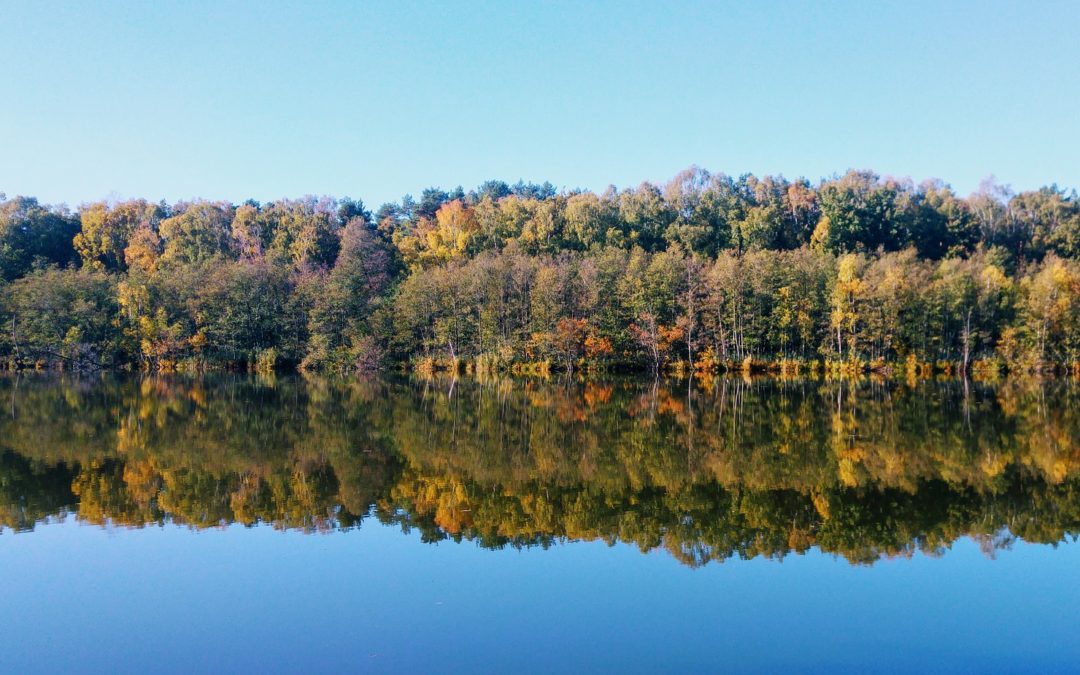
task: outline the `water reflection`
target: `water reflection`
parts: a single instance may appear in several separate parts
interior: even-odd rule
[[[919,551],[939,553],[961,536],[975,537],[990,555],[1016,538],[1050,544],[1074,538],[1080,529],[1080,388],[1066,381],[1011,380],[995,385],[945,381],[798,381],[719,379],[695,388],[636,380],[560,384],[507,379],[442,381],[218,378],[78,379],[0,378],[0,391],[10,407],[0,423],[0,526],[27,531],[46,519],[72,516],[84,522],[138,527],[173,522],[199,528],[234,523],[320,531],[356,527],[366,518],[421,531],[424,540],[472,540],[485,547],[532,546],[577,539],[632,542],[644,550],[663,548],[688,565],[733,557],[779,557],[816,547],[862,564]]]

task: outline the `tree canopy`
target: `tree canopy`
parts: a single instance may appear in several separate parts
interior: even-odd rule
[[[1,306],[0,357],[8,367],[74,366],[179,369],[299,367],[343,372],[408,361],[423,369],[670,369],[688,373],[793,362],[841,365],[859,370],[904,362],[939,370],[1076,368],[1080,353],[1080,199],[1075,191],[1052,186],[1016,194],[991,182],[964,198],[940,181],[913,182],[856,170],[815,183],[776,176],[727,176],[692,167],[665,183],[596,192],[555,189],[551,184],[487,182],[474,190],[430,188],[370,212],[360,200],[317,197],[236,204],[199,200],[170,204],[137,200],[83,204],[74,212],[25,197],[0,200],[0,274],[8,285]],[[92,331],[75,308],[74,300],[103,313]],[[79,343],[78,358],[58,346],[58,332]],[[106,303],[100,293],[105,286],[114,294]]]

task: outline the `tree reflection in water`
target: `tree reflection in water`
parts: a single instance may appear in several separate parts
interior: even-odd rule
[[[169,522],[197,528],[264,523],[315,532],[357,527],[367,518],[419,531],[425,541],[470,540],[487,547],[540,546],[577,539],[635,543],[642,551],[663,548],[689,566],[732,557],[781,557],[816,547],[860,564],[919,551],[938,554],[960,537],[974,537],[989,554],[1018,537],[1030,542],[1058,543],[1080,532],[1080,388],[1068,381],[1008,380],[995,384],[958,381],[716,379],[693,385],[635,380],[548,382],[524,380],[336,380],[231,376],[200,378],[1,378],[0,391],[10,406],[0,425],[0,525],[20,531],[68,514],[86,523],[139,527]]]

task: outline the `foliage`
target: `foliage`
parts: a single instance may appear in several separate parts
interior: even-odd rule
[[[98,368],[115,366],[119,355],[119,334],[116,329],[118,317],[116,280],[105,273],[89,269],[50,269],[35,272],[16,281],[6,288],[4,346],[16,366],[32,367],[45,363],[55,363],[66,368]]]
[[[36,199],[29,197],[16,197],[7,201],[0,192],[0,279],[10,281],[26,275],[35,268],[50,264],[65,265],[76,259],[72,241],[78,231],[78,221],[63,208],[53,208],[40,205]]]
[[[347,373],[413,360],[429,369],[619,369],[701,371],[827,362],[832,369],[883,369],[901,363],[967,372],[983,363],[1003,363],[1012,369],[1076,369],[1080,358],[1080,289],[1080,198],[1056,186],[1016,194],[991,182],[964,199],[939,180],[915,183],[858,170],[813,183],[776,176],[726,176],[691,167],[663,186],[645,182],[636,188],[557,192],[550,184],[486,182],[474,191],[431,189],[369,213],[360,201],[312,196],[268,202],[94,203],[81,206],[77,216],[22,196],[0,202],[0,274],[15,285],[0,298],[0,311],[25,323],[71,320],[70,305],[120,307],[94,327],[94,362],[156,370],[255,367],[258,355],[273,348],[277,366]],[[40,270],[77,265],[110,275],[114,298],[103,305],[97,275],[42,276]],[[33,363],[57,366],[67,358],[54,339]],[[0,344],[5,363],[28,366],[9,334]],[[30,316],[51,307],[62,308],[57,317]]]

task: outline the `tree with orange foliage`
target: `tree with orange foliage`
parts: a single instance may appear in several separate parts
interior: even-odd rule
[[[683,335],[682,329],[676,326],[663,326],[658,323],[654,314],[650,312],[643,312],[639,314],[639,323],[631,324],[628,329],[633,338],[645,349],[649,356],[654,374],[658,374],[661,368],[667,360],[672,345],[682,339]]]

